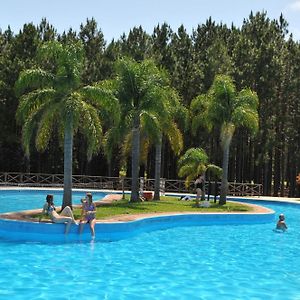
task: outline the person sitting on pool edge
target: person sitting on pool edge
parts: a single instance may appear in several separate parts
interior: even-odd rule
[[[92,236],[93,239],[95,236],[95,232],[96,214],[96,207],[94,203],[93,204],[92,193],[86,193],[86,201],[81,200],[82,204],[82,217],[84,217],[80,220],[80,224],[79,233],[81,234],[83,230],[84,224],[89,223],[90,228]]]
[[[42,213],[48,215],[54,224],[55,223],[66,223],[65,232],[65,234],[68,234],[70,227],[72,222],[78,225],[76,221],[75,220],[73,213],[70,207],[66,206],[62,211],[60,215],[56,212],[56,209],[53,201],[53,195],[49,194],[46,197],[46,201],[43,207]]]
[[[287,226],[285,222],[285,218],[284,214],[280,214],[279,217],[279,219],[277,223],[276,228],[278,230],[286,231],[288,227]]]

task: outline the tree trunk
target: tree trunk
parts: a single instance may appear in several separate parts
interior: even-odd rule
[[[139,201],[139,186],[138,182],[139,168],[140,143],[140,124],[139,115],[135,115],[134,118],[134,122],[132,132],[132,171],[131,169],[132,177],[131,197],[130,202],[135,202]]]
[[[222,170],[223,168],[222,177],[221,187],[220,196],[219,205],[223,205],[226,204],[226,199],[228,191],[228,173],[229,155],[230,145],[232,138],[233,133],[227,132],[226,135],[223,140],[223,155]]]
[[[277,148],[275,149],[274,162],[274,177],[273,192],[273,196],[275,197],[279,196],[279,192],[281,180],[282,175],[281,174],[281,149]],[[280,144],[279,143],[277,140],[276,145]]]
[[[62,208],[63,210],[66,206],[70,206],[72,209],[72,162],[73,140],[73,132],[72,119],[73,118],[69,117],[65,125],[64,140],[64,190]]]
[[[286,193],[286,189],[285,191],[286,186],[285,184],[287,177],[287,157],[288,149],[283,137],[283,143],[284,143],[282,156],[281,175],[281,189],[280,187],[281,192],[280,196],[283,197],[289,196]]]
[[[223,168],[221,187],[219,204],[222,205],[226,204],[226,198],[228,191],[228,172],[229,154],[229,144],[226,143],[226,145],[224,145],[223,153],[223,157],[222,170]]]
[[[155,183],[154,196],[154,200],[160,200],[160,186],[161,168],[161,159],[162,141],[162,137],[160,137],[160,142],[156,144],[155,149],[156,149],[155,156]]]

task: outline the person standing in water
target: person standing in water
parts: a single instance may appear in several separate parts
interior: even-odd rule
[[[276,229],[279,230],[286,231],[288,227],[287,226],[285,222],[285,218],[284,214],[280,214],[279,217],[279,219],[276,225]]]

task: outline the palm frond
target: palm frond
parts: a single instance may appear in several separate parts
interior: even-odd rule
[[[209,91],[211,99],[211,104],[209,108],[210,112],[209,113],[211,119],[213,123],[217,124],[221,124],[225,122],[229,122],[231,119],[231,110],[233,106],[235,100],[236,94],[235,86],[232,80],[229,76],[223,75],[217,75]]]
[[[21,72],[19,77],[17,81],[16,80],[15,89],[16,95],[19,96],[25,92],[28,91],[36,89],[48,88],[52,86],[54,83],[54,75],[47,71],[45,71],[39,68],[35,69],[31,69],[27,70]]]
[[[221,178],[223,171],[224,170],[220,167],[216,165],[212,164],[208,164],[207,167],[207,171],[209,172],[218,178]]]
[[[80,92],[85,100],[86,101],[95,107],[99,109],[100,113],[105,120],[110,123],[116,125],[120,120],[120,106],[118,101],[112,91],[106,88],[99,85],[95,86],[87,86],[81,89]]]
[[[236,98],[236,102],[234,106],[234,109],[238,107],[245,107],[250,108],[254,110],[257,110],[259,104],[259,100],[257,95],[256,92],[253,91],[248,88],[245,88],[239,92]]]
[[[124,137],[123,141],[123,145],[121,149],[121,156],[124,158],[129,157],[131,154],[132,137],[132,132],[131,131],[127,133]]]
[[[206,164],[208,160],[208,159],[207,155],[203,149],[199,148],[189,148],[179,160],[178,163],[179,166],[187,164],[192,164],[197,165],[203,163],[201,164]]]
[[[240,126],[247,128],[250,132],[255,133],[257,132],[259,125],[259,117],[257,111],[256,111],[251,108],[243,107],[239,107],[234,110],[234,111],[232,115],[232,120],[235,125]]]
[[[197,173],[194,166],[195,165],[190,164],[185,164],[187,165],[183,165],[179,168],[178,172],[178,176],[181,177],[185,177],[193,175],[194,179],[197,175]]]
[[[21,124],[24,122],[27,117],[31,114],[33,110],[37,110],[41,107],[46,105],[49,102],[54,100],[56,95],[56,91],[51,88],[47,88],[49,89],[38,89],[22,96],[21,96],[18,108],[17,107],[16,118],[18,123]]]
[[[195,177],[193,173],[190,173],[190,175],[187,175],[185,181],[185,186],[187,190],[190,186],[190,184],[195,178]]]
[[[142,111],[141,114],[141,127],[142,132],[151,137],[151,140],[155,143],[159,142],[161,135],[161,125],[156,115],[147,111]]]
[[[32,110],[31,114],[27,116],[27,117],[24,122],[22,129],[22,140],[24,149],[26,156],[30,157],[29,156],[30,152],[30,146],[32,138],[37,129],[39,120],[42,113],[42,110],[36,109],[38,110]]]
[[[183,137],[181,132],[177,126],[178,125],[174,122],[170,122],[168,126],[167,125],[166,135],[173,151],[176,155],[179,155],[183,148]]]
[[[96,108],[84,102],[80,102],[81,120],[80,118],[78,126],[80,127],[80,128],[84,136],[87,141],[87,155],[88,159],[91,159],[92,155],[98,152],[100,148],[102,137],[102,127],[100,119],[97,111]]]
[[[39,120],[39,125],[37,130],[35,143],[36,145],[36,149],[41,152],[45,151],[49,143],[52,133],[56,126],[57,122],[59,118],[59,111],[60,107],[59,103],[55,103],[57,104],[54,104],[46,110],[44,112]]]
[[[190,111],[192,122],[191,126],[191,130],[193,135],[196,135],[199,128],[204,128],[211,132],[212,129],[214,124],[211,120],[210,115],[210,103],[211,99],[210,99],[209,95],[199,95],[199,96],[193,99],[190,106]]]
[[[194,179],[200,175],[198,174],[202,174],[205,173],[209,165],[208,164],[208,158],[204,150],[200,148],[191,148],[186,151],[184,155],[179,158],[178,165],[179,169],[178,170],[178,175],[181,177],[186,177],[186,183],[188,187],[190,182],[190,181]]]
[[[22,128],[22,139],[24,151],[26,156],[29,157],[30,153],[30,145],[32,137],[34,133],[35,127],[36,129],[36,124],[34,119],[32,116],[27,118]]]
[[[122,142],[123,130],[122,131],[123,127],[121,126],[116,126],[109,128],[106,132],[103,139],[104,153],[108,161],[111,161],[113,152],[113,150],[118,148],[121,146]]]

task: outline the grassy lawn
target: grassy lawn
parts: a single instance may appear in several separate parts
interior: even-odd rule
[[[160,201],[149,201],[133,203],[129,203],[129,195],[125,200],[115,201],[109,204],[103,206],[97,207],[97,211],[96,218],[101,219],[109,218],[114,216],[126,214],[126,215],[131,214],[161,213],[174,212],[244,212],[251,211],[252,208],[243,204],[231,202],[227,202],[226,205],[220,206],[216,203],[210,202],[211,206],[208,208],[197,208],[195,205],[195,200],[189,201],[179,201],[177,197],[170,197],[162,196]],[[81,212],[81,208],[74,208],[74,213],[75,219],[80,219]],[[32,217],[37,218],[42,214],[37,214]],[[43,216],[43,219],[47,219],[47,217]]]
[[[109,218],[109,217],[118,215],[127,214],[154,213],[163,212],[242,212],[251,211],[251,208],[245,205],[236,203],[227,202],[227,204],[223,206],[220,206],[216,203],[211,202],[211,206],[208,208],[197,208],[195,205],[195,201],[179,201],[177,197],[161,197],[161,201],[149,201],[134,203],[130,203],[128,198],[120,201],[116,201],[109,205],[102,206],[97,208],[97,219]],[[74,209],[75,218],[80,218],[80,209]]]

